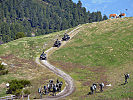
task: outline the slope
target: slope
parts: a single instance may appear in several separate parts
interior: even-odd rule
[[[45,48],[46,51],[49,47],[53,46],[54,41],[58,38],[61,38],[64,34],[65,32],[69,32],[75,28],[72,28],[70,29],[58,32],[52,34],[39,36],[35,37],[27,37],[16,40],[13,41],[5,44],[0,45],[0,60],[1,60],[9,65],[6,66],[9,71],[9,74],[0,76],[0,97],[5,96],[6,94],[6,89],[5,84],[9,81],[15,79],[27,79],[31,81],[32,85],[31,89],[31,93],[30,97],[31,99],[40,97],[37,90],[41,86],[48,83],[49,81],[49,79],[53,79],[54,81],[58,78],[64,82],[65,81],[61,78],[57,76],[46,68],[42,68],[42,67],[35,63],[35,57],[40,55]],[[63,86],[64,88],[64,85]]]
[[[55,96],[46,97],[45,99],[47,100],[48,99],[52,100],[53,99],[54,100],[62,98],[66,98],[64,97],[68,96],[74,92],[75,88],[73,80],[70,76],[63,71],[50,64],[47,60],[42,60],[41,63],[39,62],[39,58],[37,56],[36,61],[36,63],[40,64],[43,67],[46,67],[56,74],[57,75],[64,79],[65,83],[65,88],[59,93]],[[45,51],[45,52],[47,56],[47,59],[51,54],[51,53],[59,49],[65,45],[68,41],[62,41],[61,43],[61,47],[59,48],[52,47]],[[72,32],[67,33],[71,38],[70,39],[74,37],[79,31],[82,26],[78,26],[78,27],[71,31]]]
[[[133,99],[133,91],[132,93],[133,87],[133,79],[131,78],[129,79],[129,83],[126,85],[121,85],[124,81],[124,73],[128,73],[133,74],[133,66],[132,68],[133,60],[133,51],[132,53],[133,47],[133,19],[132,17],[130,18],[116,19],[104,21],[103,22],[88,24],[83,25],[83,27],[77,35],[67,44],[62,48],[54,52],[49,59],[52,64],[58,67],[63,70],[67,73],[75,80],[76,90],[71,96],[66,99],[72,98],[70,99],[125,99]],[[110,87],[105,87],[104,92],[102,93],[97,93],[94,95],[88,96],[87,94],[89,91],[89,85],[90,87],[92,83],[97,83],[104,82],[106,86],[107,84],[112,84],[112,86]]]

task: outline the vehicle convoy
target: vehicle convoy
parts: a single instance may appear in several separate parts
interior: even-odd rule
[[[47,58],[45,53],[43,52],[40,56],[40,60],[46,60],[46,58]]]
[[[61,41],[60,41],[57,39],[54,44],[54,47],[60,47],[61,45]]]
[[[61,39],[64,41],[66,41],[70,39],[70,36],[69,35],[65,33],[63,38]]]

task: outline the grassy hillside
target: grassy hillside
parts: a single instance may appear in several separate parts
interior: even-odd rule
[[[15,79],[27,79],[31,81],[32,85],[31,89],[31,93],[32,93],[30,97],[32,98],[36,97],[40,97],[38,93],[38,88],[41,86],[46,85],[49,81],[49,79],[53,79],[55,80],[58,78],[64,82],[63,80],[54,74],[46,68],[43,68],[35,63],[35,57],[40,55],[43,51],[45,49],[47,49],[51,47],[56,39],[62,37],[64,34],[64,32],[68,32],[72,30],[72,27],[71,29],[58,32],[52,34],[39,36],[35,37],[28,37],[19,39],[2,45],[0,45],[0,56],[1,60],[9,65],[6,66],[9,71],[9,74],[0,76],[0,97],[5,96],[6,94],[6,89],[5,84],[9,81]]]
[[[67,98],[76,99],[103,99],[116,99],[114,100],[123,99],[129,99],[127,98],[133,99],[133,79],[131,78],[129,79],[129,83],[126,85],[121,85],[124,81],[124,73],[129,73],[132,78],[133,72],[133,65],[132,67],[133,61],[133,18],[123,18],[121,19],[114,19],[101,22],[97,23],[87,24],[83,25],[83,27],[77,35],[67,44],[62,48],[53,53],[49,59],[51,63],[52,63],[63,70],[70,74],[75,81],[76,89],[74,93],[69,97]],[[89,89],[89,85],[90,87],[92,83],[97,83],[95,82],[101,83],[99,82],[103,82],[106,84],[112,84],[112,86],[110,87],[105,87],[103,93],[98,93],[94,95],[89,96],[86,94],[90,91]]]

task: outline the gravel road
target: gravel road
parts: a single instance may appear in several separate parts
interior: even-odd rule
[[[48,96],[45,98],[42,99],[45,100],[54,100],[58,99],[63,98],[73,93],[74,89],[75,89],[74,82],[70,75],[67,74],[60,69],[59,69],[52,65],[46,60],[41,60],[40,62],[39,57],[36,58],[36,63],[43,67],[47,67],[49,69],[57,75],[64,79],[65,81],[65,88],[55,96]],[[50,54],[57,50],[58,49],[59,49],[63,46],[68,42],[71,40],[67,40],[69,41],[62,41],[62,43],[60,47],[59,48],[53,47],[52,47],[46,51],[45,52],[47,55],[47,57],[51,55]],[[70,36],[70,39],[72,39],[72,37],[78,33],[80,28],[83,26],[79,26],[67,34],[71,35]]]

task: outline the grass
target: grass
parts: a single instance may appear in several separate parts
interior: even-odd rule
[[[130,80],[128,84],[123,86],[119,86],[119,84],[124,82],[124,79],[123,74],[129,72],[132,76],[133,72],[132,64],[133,62],[133,19],[132,17],[130,18],[114,19],[96,23],[85,24],[77,35],[68,43],[62,48],[54,52],[49,59],[51,63],[52,63],[58,67],[59,67],[65,71],[70,74],[75,81],[76,91],[69,97],[67,99],[99,99],[115,99],[113,100],[133,98],[133,89],[132,84],[133,86],[133,82],[132,78],[128,79]],[[106,84],[110,84],[110,82],[113,86],[111,88],[107,87],[105,88],[105,92],[101,93],[97,93],[96,95],[90,96],[86,96],[89,91],[89,85],[90,87],[92,83],[96,83],[94,82],[99,82],[97,83],[103,82]]]
[[[9,65],[6,66],[9,71],[9,74],[1,76],[0,77],[0,97],[8,95],[5,93],[6,89],[5,84],[9,81],[15,79],[27,79],[31,81],[32,86],[30,90],[31,90],[31,93],[30,98],[33,99],[34,97],[39,98],[38,92],[38,88],[42,86],[47,84],[49,81],[49,79],[53,79],[55,82],[57,78],[62,81],[64,82],[62,90],[65,86],[65,83],[63,79],[53,73],[46,68],[43,68],[35,63],[35,58],[40,55],[43,51],[44,49],[46,50],[52,46],[56,38],[61,38],[65,32],[69,32],[75,28],[72,28],[70,29],[54,33],[51,34],[34,37],[27,37],[12,41],[8,43],[0,45],[0,57],[2,60],[3,61]]]

